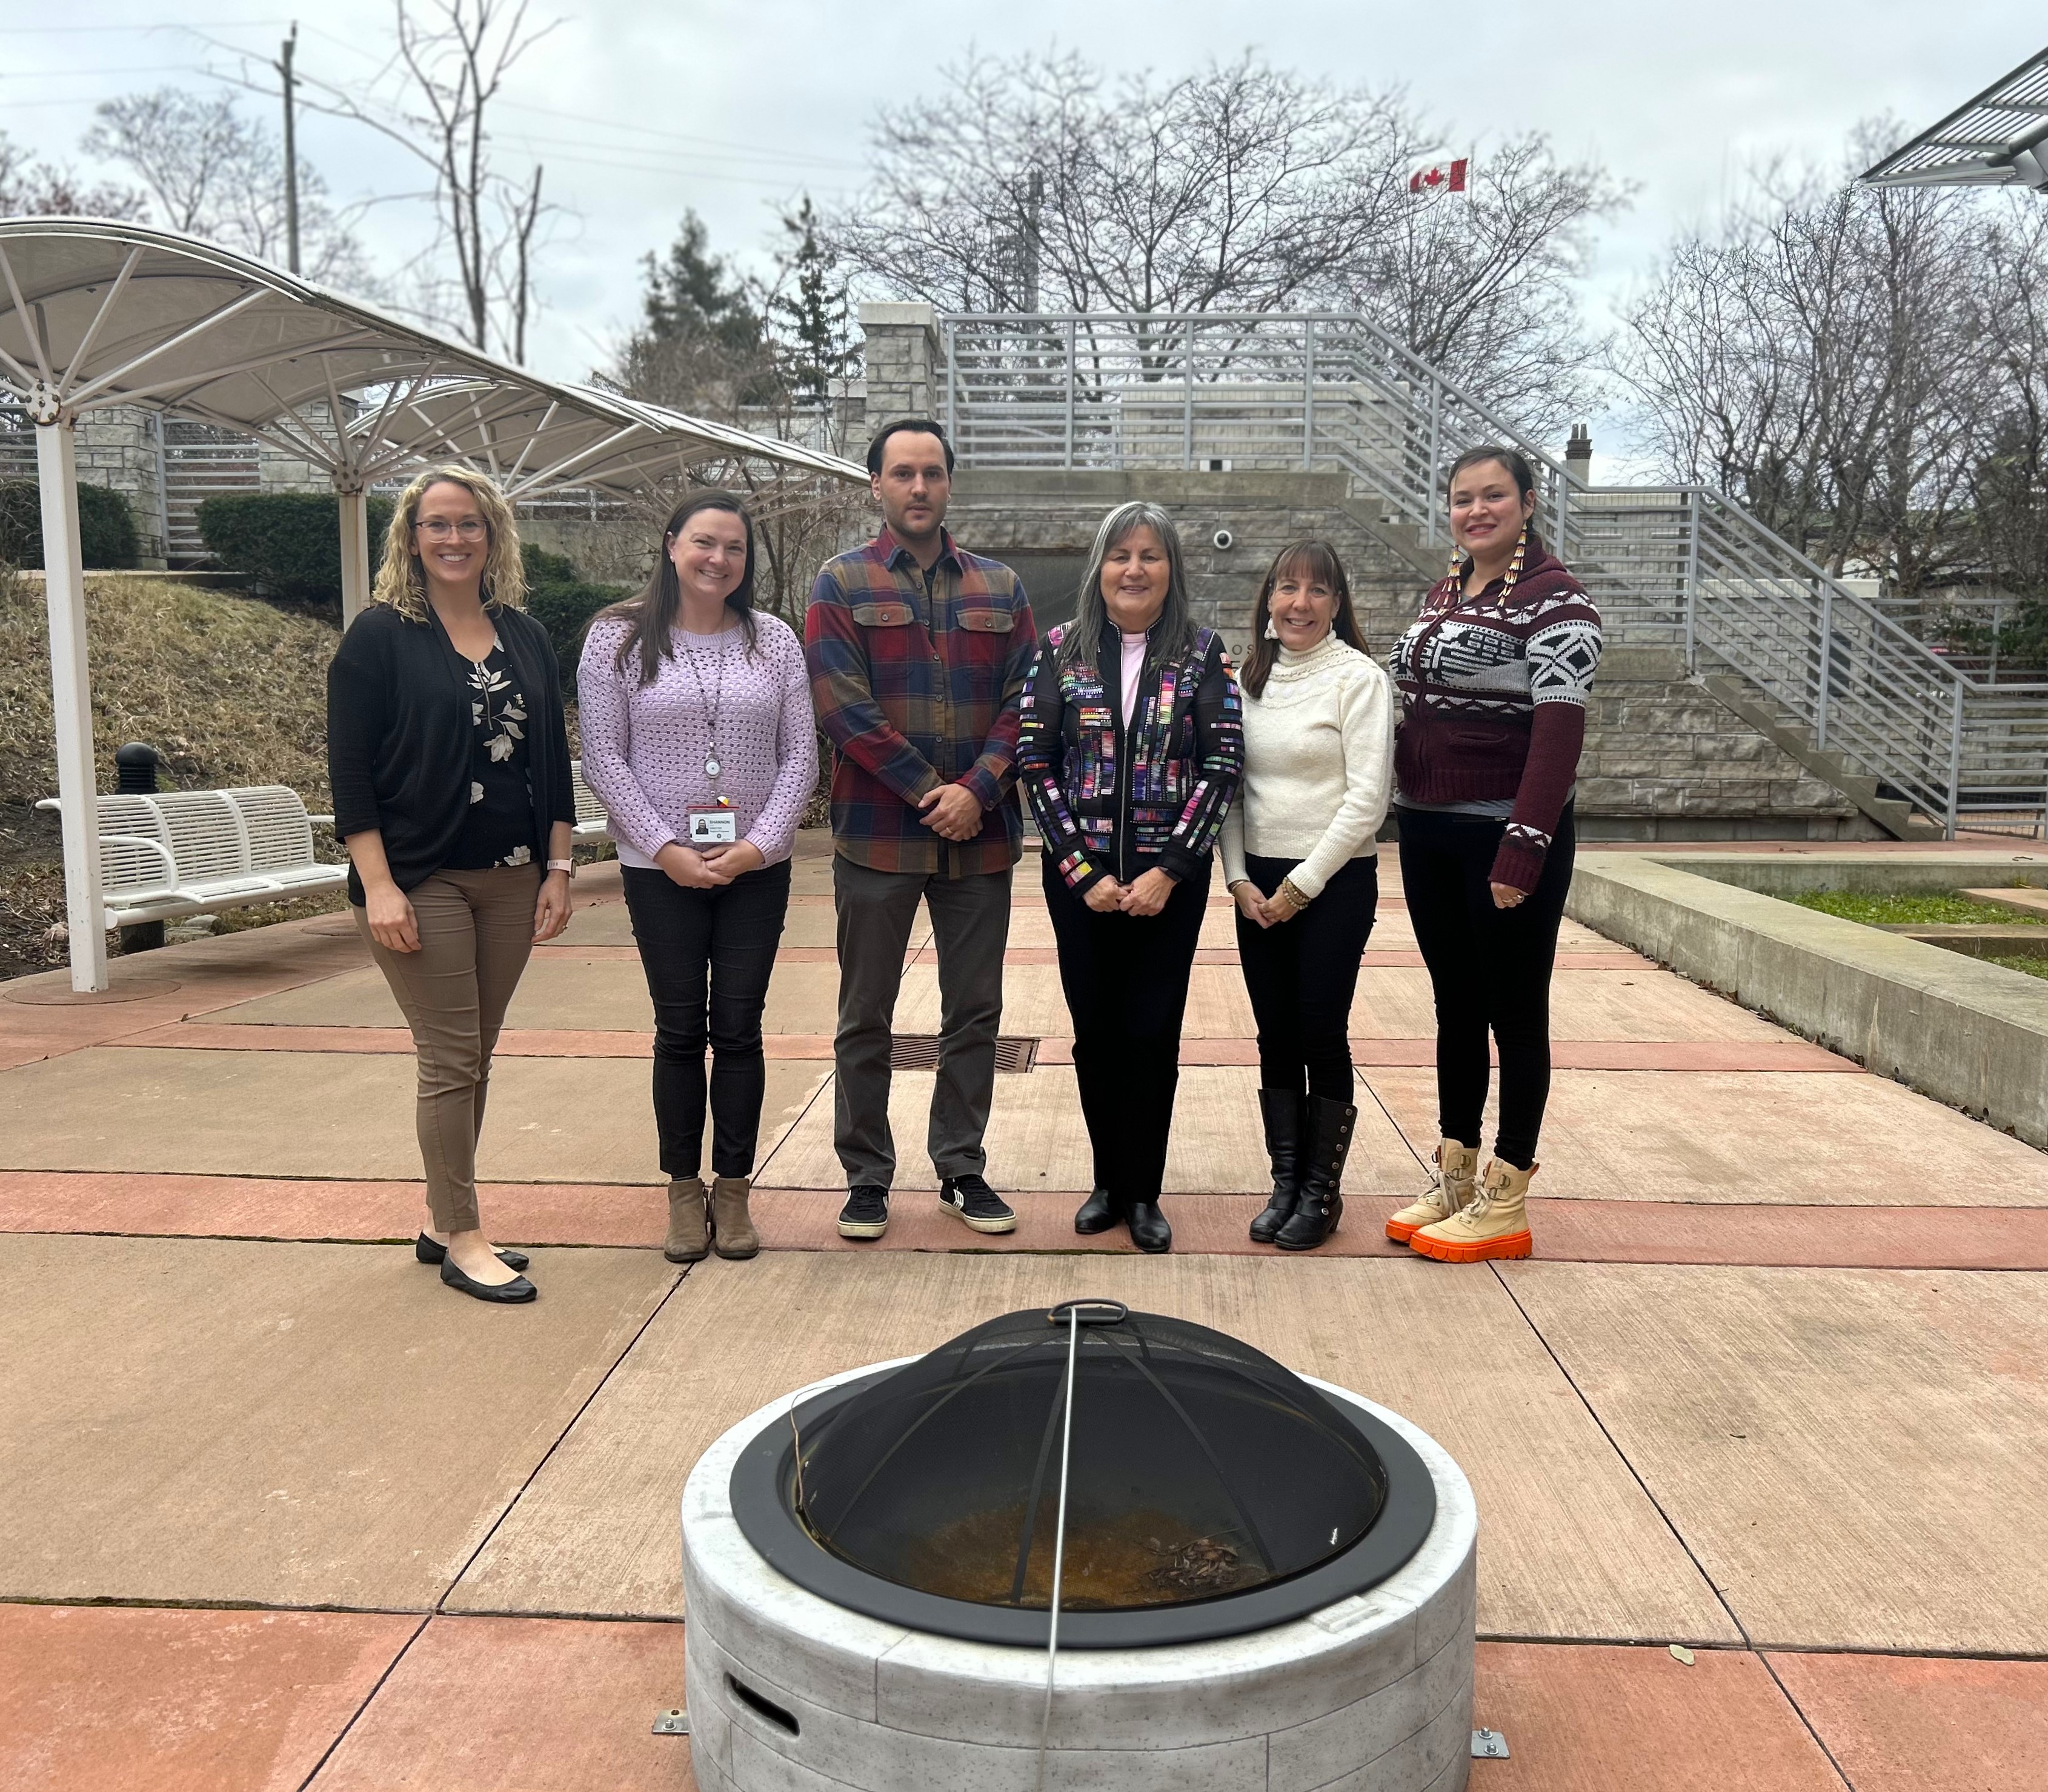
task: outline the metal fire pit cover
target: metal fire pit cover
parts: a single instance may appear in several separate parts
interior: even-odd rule
[[[1008,1314],[972,1329],[914,1362],[846,1385],[797,1406],[789,1427],[770,1427],[741,1456],[732,1476],[733,1508],[748,1541],[780,1571],[824,1598],[885,1621],[972,1640],[1041,1647],[1048,1630],[1071,1306],[1080,1313],[1061,1605],[1063,1647],[1108,1648],[1190,1641],[1268,1627],[1331,1604],[1390,1576],[1418,1548],[1435,1515],[1429,1474],[1411,1447],[1368,1413],[1339,1405],[1263,1353],[1217,1331],[1107,1301]]]

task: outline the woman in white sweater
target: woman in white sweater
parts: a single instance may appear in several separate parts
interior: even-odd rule
[[[1243,696],[1244,770],[1241,795],[1225,820],[1220,847],[1227,884],[1236,907],[1239,957],[1257,1023],[1261,1072],[1260,1104],[1274,1185],[1268,1205],[1251,1223],[1251,1238],[1293,1251],[1317,1247],[1336,1227],[1343,1209],[1340,1183],[1356,1117],[1347,1026],[1358,972],[1377,908],[1375,835],[1389,806],[1394,744],[1394,707],[1389,674],[1367,654],[1339,556],[1326,541],[1303,541],[1282,550],[1266,576],[1253,615],[1254,650],[1239,678]]]

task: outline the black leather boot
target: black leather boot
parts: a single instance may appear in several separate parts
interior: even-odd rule
[[[1341,1177],[1355,1128],[1357,1110],[1354,1105],[1311,1096],[1307,1101],[1309,1133],[1299,1198],[1294,1213],[1282,1227],[1273,1241],[1282,1250],[1301,1251],[1318,1247],[1336,1228],[1342,1215]]]
[[[1299,1157],[1303,1098],[1290,1091],[1261,1088],[1259,1097],[1274,1184],[1268,1204],[1251,1223],[1250,1236],[1253,1242],[1270,1244],[1295,1210],[1300,1195]]]
[[[1131,1239],[1140,1251],[1155,1254],[1169,1251],[1172,1240],[1171,1228],[1157,1202],[1131,1202],[1126,1208],[1124,1216]]]
[[[1107,1189],[1097,1186],[1075,1214],[1074,1229],[1078,1235],[1091,1235],[1107,1232],[1117,1224],[1122,1215]]]

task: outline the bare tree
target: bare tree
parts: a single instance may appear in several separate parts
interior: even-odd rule
[[[872,188],[832,220],[832,233],[852,267],[882,286],[953,308],[1022,309],[1027,295],[1049,308],[1152,311],[1277,308],[1301,299],[1367,242],[1406,199],[1383,176],[1421,143],[1395,95],[1345,93],[1263,67],[1248,56],[1164,83],[1142,73],[1111,81],[1071,52],[999,60],[976,56],[942,72],[943,99],[882,107],[871,126],[876,173]]]
[[[1934,189],[1862,189],[1844,180],[1771,170],[1760,180],[1759,196],[1718,233],[1691,232],[1673,245],[1655,279],[1631,308],[1612,364],[1643,405],[1641,438],[1674,476],[1719,484],[1834,570],[1868,566],[1909,599],[1954,579],[1968,562],[1969,487],[1988,417],[1984,340],[1985,217],[1967,196]],[[1859,146],[1849,159],[1860,167],[1871,157]]]
[[[1590,227],[1624,205],[1627,191],[1596,165],[1561,165],[1537,134],[1512,139],[1480,155],[1468,193],[1413,194],[1408,176],[1441,136],[1397,91],[1350,91],[1268,68],[1250,56],[1169,80],[1141,73],[1111,80],[1073,53],[970,60],[943,72],[943,99],[883,107],[871,128],[877,170],[871,188],[828,222],[836,245],[869,289],[961,310],[1114,310],[1136,313],[1332,308],[1360,309],[1414,350],[1531,429],[1553,429],[1584,396],[1594,349],[1581,332],[1573,283],[1583,272]]]
[[[307,108],[351,119],[378,130],[413,157],[432,176],[425,192],[394,196],[429,201],[438,227],[432,247],[409,269],[419,282],[420,297],[410,308],[452,328],[479,348],[523,363],[535,308],[534,265],[555,207],[544,200],[542,165],[509,173],[496,160],[490,125],[493,108],[513,70],[554,26],[529,25],[528,0],[395,0],[395,52],[379,76],[356,87],[324,81],[301,68],[296,77]]]
[[[242,114],[232,93],[208,96],[168,87],[103,103],[81,146],[88,153],[118,164],[142,180],[150,197],[150,211],[170,229],[206,238],[281,265],[285,259],[287,224],[284,158],[277,132]],[[304,268],[308,278],[360,293],[375,285],[359,240],[335,214],[318,172],[301,157],[297,172]]]
[[[1530,133],[1491,146],[1472,159],[1468,190],[1407,197],[1383,219],[1352,266],[1337,271],[1326,284],[1334,300],[1378,321],[1413,352],[1534,436],[1556,436],[1592,398],[1601,347],[1584,328],[1576,283],[1586,273],[1592,227],[1625,208],[1630,191],[1596,163],[1560,164],[1542,135]]]
[[[0,215],[76,215],[126,219],[139,219],[147,215],[148,197],[139,190],[108,184],[92,184],[80,180],[68,167],[49,162],[16,145],[4,130],[0,130]]]

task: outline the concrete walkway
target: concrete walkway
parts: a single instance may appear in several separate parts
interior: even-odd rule
[[[919,1151],[929,1073],[898,1075],[897,1218],[879,1247],[840,1241],[829,1080],[836,972],[826,843],[806,835],[770,1007],[768,1120],[757,1207],[770,1251],[754,1263],[669,1266],[647,1089],[650,1012],[614,870],[585,875],[570,932],[536,954],[502,1044],[483,1157],[487,1219],[500,1239],[533,1247],[539,1302],[499,1312],[452,1297],[405,1247],[420,1219],[409,1041],[348,921],[328,917],[116,961],[114,1000],[76,1003],[53,976],[0,988],[0,1786],[29,1790],[688,1788],[687,1744],[650,1728],[683,1694],[676,1500],[689,1464],[726,1425],[793,1384],[940,1340],[1003,1309],[1097,1293],[1212,1324],[1396,1407],[1437,1435],[1471,1475],[1482,1511],[1479,1720],[1507,1733],[1512,1759],[1473,1764],[1480,1792],[1655,1792],[1691,1787],[1957,1792],[2033,1782],[2048,1721],[2048,1565],[2038,1544],[2048,1425],[2048,1158],[1815,1047],[1568,922],[1553,1002],[1558,1068],[1528,1263],[1453,1270],[1387,1245],[1379,1220],[1422,1185],[1435,1133],[1429,995],[1391,859],[1352,1020],[1362,1112],[1344,1232],[1315,1259],[1285,1259],[1244,1239],[1263,1191],[1251,1030],[1227,906],[1212,909],[1196,973],[1169,1188],[1179,1246],[1163,1259],[1076,1239],[1069,1220],[1088,1181],[1057,977],[1034,866],[1018,879],[1004,1031],[1039,1038],[1034,1069],[999,1077],[990,1167],[1022,1215],[1014,1239],[975,1237],[938,1207]],[[906,962],[899,1030],[937,1028],[936,972],[925,933]]]

